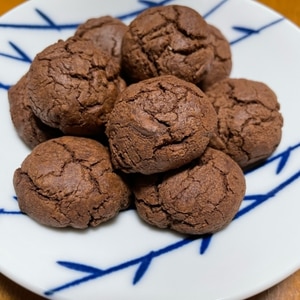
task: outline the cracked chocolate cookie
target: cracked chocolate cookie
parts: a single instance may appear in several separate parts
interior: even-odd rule
[[[121,65],[121,46],[123,37],[127,29],[127,25],[126,25],[120,20],[116,18],[109,16],[101,16],[103,17],[89,19],[78,27],[74,35],[86,40],[90,40],[94,42],[95,46],[99,48],[113,57]]]
[[[118,64],[107,54],[95,47],[93,42],[72,37],[65,41],[60,41],[47,47],[35,57],[29,70],[28,79],[28,87],[30,98],[30,104],[35,115],[44,123],[51,127],[60,129],[63,133],[68,135],[89,136],[97,135],[104,131],[105,124],[107,120],[107,116],[110,112],[118,95],[125,87],[125,82],[119,75],[120,68]]]
[[[190,164],[186,165],[182,168],[164,173],[146,176],[137,176],[133,189],[137,211],[140,217],[146,222],[159,228],[169,228],[181,233],[198,235],[202,234],[213,233],[222,229],[230,223],[239,209],[242,200],[245,194],[246,185],[244,175],[237,163],[224,153],[218,150],[208,147],[202,156]]]
[[[25,213],[38,222],[45,225],[55,227],[71,227],[82,229],[90,226],[94,227],[116,216],[120,210],[127,208],[129,204],[130,190],[119,175],[113,171],[108,150],[95,140],[79,137],[64,136],[59,138],[49,140],[36,146],[23,162],[20,168],[15,171],[13,181],[18,201],[21,211]]]
[[[23,141],[29,148],[33,148],[40,143],[52,138],[58,137],[62,135],[61,131],[55,128],[52,128],[41,122],[41,120],[35,116],[31,109],[29,97],[27,87],[27,73],[21,77],[19,81],[8,90],[8,97],[10,108],[10,113],[12,122],[19,136]]]
[[[205,151],[211,137],[215,133],[217,120],[215,110],[203,92],[195,85],[171,75],[165,75],[138,82],[127,87],[120,95],[110,115],[106,130],[113,163],[115,167],[126,173],[136,173],[149,174],[161,172],[180,167],[198,157]]]
[[[147,9],[139,15],[129,24],[129,28],[123,37],[122,50],[122,65],[124,72],[128,78],[134,82],[161,75],[173,75],[190,82],[197,84],[201,81],[209,68],[214,56],[213,46],[211,44],[211,36],[209,26],[200,14],[191,8],[185,6],[175,5],[169,5],[167,6],[160,6]]]
[[[218,116],[218,128],[217,135],[211,139],[210,145],[215,148],[223,151],[229,155],[244,169],[251,167],[270,156],[277,147],[280,142],[282,133],[283,119],[279,110],[280,106],[277,100],[276,94],[264,83],[242,78],[227,78],[215,84],[209,88],[206,94],[215,108]]]
[[[214,26],[209,24],[209,27],[212,38],[212,44],[214,51],[214,58],[209,69],[207,71],[202,81],[200,82],[199,87],[204,91],[208,89],[208,87],[221,80],[225,78],[229,77],[232,67],[232,58],[230,44],[220,30]]]

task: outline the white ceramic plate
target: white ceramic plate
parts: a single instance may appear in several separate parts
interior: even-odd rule
[[[180,1],[96,0],[31,0],[0,18],[0,125],[1,129],[0,166],[0,269],[5,275],[38,294],[55,299],[103,299],[107,300],[186,299],[241,299],[261,291],[276,283],[298,269],[300,265],[300,197],[300,136],[299,129],[300,59],[300,33],[298,28],[278,14],[250,0],[184,0]],[[247,193],[237,217],[225,230],[209,237],[191,239],[185,236],[151,228],[141,222],[134,211],[123,212],[114,220],[100,227],[84,231],[48,229],[38,224],[19,212],[12,184],[12,174],[29,152],[17,136],[11,123],[6,90],[26,72],[35,54],[59,38],[66,38],[74,32],[76,25],[89,18],[108,14],[120,18],[127,23],[140,11],[152,5],[161,4],[183,4],[193,7],[203,14],[208,22],[219,27],[232,44],[234,68],[231,77],[244,77],[265,82],[277,93],[285,121],[282,141],[274,155],[265,165],[246,175]]]

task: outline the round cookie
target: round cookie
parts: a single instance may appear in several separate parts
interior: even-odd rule
[[[180,167],[198,157],[203,153],[216,129],[216,112],[204,93],[195,85],[171,75],[165,75],[138,82],[127,87],[120,95],[110,115],[106,130],[113,163],[115,167],[126,173],[134,173],[151,174],[161,172]]]
[[[225,78],[229,77],[232,67],[232,58],[230,44],[220,30],[214,26],[209,24],[209,28],[211,33],[212,39],[212,45],[214,49],[214,58],[209,69],[201,82],[200,81],[199,87],[205,92],[208,88],[208,87],[221,80]]]
[[[64,136],[59,138],[49,140],[36,146],[23,162],[20,168],[15,171],[13,181],[20,209],[33,219],[42,224],[55,227],[72,227],[82,229],[90,226],[94,227],[116,216],[120,210],[127,208],[129,203],[130,190],[121,178],[112,169],[108,150],[98,142],[91,139],[79,137]]]
[[[10,107],[10,111],[11,119],[16,130],[19,136],[28,147],[32,149],[37,145],[49,139],[61,136],[62,132],[55,128],[52,128],[41,122],[41,120],[35,116],[31,109],[29,97],[27,87],[27,73],[21,77],[19,81],[8,90],[8,98]]]
[[[28,87],[30,98],[30,104],[35,115],[44,123],[51,127],[57,128],[67,135],[92,136],[103,132],[107,117],[111,110],[118,95],[125,87],[125,82],[119,75],[119,65],[107,54],[95,47],[92,41],[87,41],[72,37],[65,41],[61,40],[47,47],[35,57],[29,70],[28,81]]]
[[[191,8],[179,5],[170,5],[149,8],[140,14],[129,24],[129,28],[123,37],[122,50],[122,65],[124,72],[128,78],[134,82],[161,75],[173,75],[190,82],[197,84],[201,81],[209,68],[214,56],[213,46],[211,44],[211,36],[209,26],[200,14]]]
[[[78,27],[74,35],[86,40],[90,40],[99,48],[110,55],[115,58],[118,63],[121,64],[121,46],[123,37],[127,29],[127,25],[126,25],[120,20],[116,18],[109,16],[101,16],[103,17],[89,19]]]
[[[146,176],[137,176],[133,189],[137,211],[140,217],[146,222],[159,228],[169,228],[181,233],[197,235],[213,233],[222,229],[230,223],[239,209],[242,200],[245,194],[246,185],[244,175],[240,167],[228,155],[218,150],[208,147],[202,156],[198,159],[180,169],[165,173]]]
[[[218,128],[217,135],[211,140],[210,145],[215,148],[223,151],[229,155],[244,169],[248,168],[270,156],[274,151],[280,142],[282,133],[283,119],[279,110],[280,106],[277,100],[275,93],[264,83],[242,78],[227,78],[215,84],[208,89],[206,93],[216,110],[218,117]]]

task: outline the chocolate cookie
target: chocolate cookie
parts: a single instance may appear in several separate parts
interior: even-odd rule
[[[210,65],[214,57],[214,51],[211,42],[211,36],[209,26],[199,13],[189,7],[177,5],[169,5],[167,6],[160,6],[147,9],[139,15],[130,23],[128,31],[124,35],[122,47],[122,64],[125,74],[134,82],[161,75],[174,75],[182,79],[197,84],[202,80],[204,75],[210,67]]]
[[[111,110],[118,95],[125,87],[125,82],[119,75],[119,65],[107,54],[95,47],[93,42],[72,37],[65,41],[60,41],[47,47],[35,57],[29,70],[28,87],[30,98],[30,104],[34,113],[41,121],[49,126],[60,129],[65,134],[69,135],[92,136],[103,132],[107,117]]]
[[[208,147],[202,156],[194,162],[179,169],[163,174],[159,174],[147,176],[138,176],[133,187],[133,192],[135,196],[135,202],[138,214],[143,220],[152,225],[161,228],[169,228],[176,231],[187,234],[204,234],[216,232],[222,229],[231,222],[238,210],[245,193],[245,179],[241,169],[229,156],[222,152]]]
[[[200,82],[199,87],[204,91],[208,89],[208,87],[221,80],[229,76],[231,72],[232,66],[232,58],[230,44],[220,30],[213,25],[209,25],[210,32],[212,37],[212,44],[214,51],[214,58],[211,64],[210,68],[206,73],[202,81]]]
[[[203,153],[216,129],[216,112],[204,93],[195,85],[171,75],[165,75],[138,82],[129,86],[120,95],[110,115],[106,131],[111,152],[113,165],[117,168],[127,173],[137,173],[150,174],[164,171],[179,167],[198,157]]]
[[[41,122],[41,120],[35,116],[31,109],[29,97],[27,87],[27,72],[19,81],[8,90],[8,97],[10,108],[10,113],[13,124],[19,136],[23,141],[29,148],[33,148],[40,143],[52,138],[58,137],[62,135],[61,131],[55,128],[52,128]]]
[[[103,17],[89,19],[78,27],[74,35],[86,40],[90,40],[99,48],[110,55],[115,58],[118,63],[121,64],[121,46],[123,37],[127,29],[127,25],[126,25],[120,20],[116,18],[109,16],[101,16]]]
[[[65,136],[49,140],[36,146],[23,162],[20,168],[15,171],[13,182],[21,211],[27,214],[33,219],[42,224],[55,227],[72,227],[82,229],[90,226],[94,227],[116,216],[119,211],[126,208],[129,204],[130,191],[122,179],[112,169],[108,150],[98,142],[87,138]]]
[[[223,151],[229,155],[244,169],[249,167],[269,157],[274,151],[280,142],[282,133],[283,119],[279,110],[280,106],[277,100],[275,93],[264,83],[246,79],[228,78],[213,85],[206,93],[215,108],[218,115],[218,134],[211,140],[210,145],[215,148]]]

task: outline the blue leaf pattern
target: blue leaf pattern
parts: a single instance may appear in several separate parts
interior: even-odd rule
[[[145,256],[144,259],[142,259],[140,264],[136,272],[133,280],[133,284],[137,284],[143,276],[147,271],[153,258],[152,253],[151,251],[149,254],[150,255]]]
[[[4,53],[0,53],[0,57],[1,56],[12,59],[21,61],[27,63],[31,63],[32,61],[32,59],[21,49],[15,44],[13,42],[9,42],[9,44],[14,51],[15,49],[15,53],[18,54],[17,56],[9,54]]]

